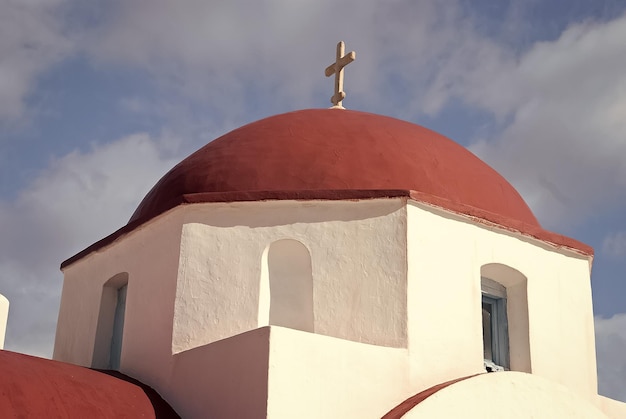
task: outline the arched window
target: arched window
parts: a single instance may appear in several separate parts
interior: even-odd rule
[[[94,346],[92,362],[92,367],[97,368],[118,370],[120,366],[127,291],[128,277],[128,273],[120,273],[109,279],[103,286]]]
[[[482,318],[483,324],[483,351],[487,370],[507,369],[531,373],[531,366],[529,340],[529,326],[527,288],[527,279],[522,273],[504,264],[491,263],[481,267]]]
[[[290,239],[283,239],[272,243],[264,253],[259,306],[259,324],[264,325],[268,324],[313,332],[313,288],[311,258],[308,249],[298,241]]]
[[[487,371],[493,371],[501,369],[509,369],[509,347],[506,288],[497,282],[482,276],[481,281],[482,307],[483,347],[484,358]]]

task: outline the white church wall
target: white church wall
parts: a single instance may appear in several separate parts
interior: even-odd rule
[[[296,330],[272,326],[270,334],[268,414],[268,418],[374,418],[381,417],[394,406],[402,402],[408,387],[407,349],[377,346],[303,332]]]
[[[401,199],[359,201],[316,201],[310,202],[280,201],[225,204],[203,204],[186,207],[182,236],[172,349],[176,353],[268,324],[267,301],[267,273],[262,269],[273,243],[286,239],[299,241],[310,252],[313,287],[313,328],[315,333],[386,346],[403,347],[406,343],[406,235],[405,210]]]
[[[9,307],[9,300],[4,296],[0,294],[0,349],[4,348],[6,329],[8,319]]]
[[[94,357],[94,345],[96,341],[101,300],[108,280],[126,272],[128,282],[120,370],[144,382],[149,382],[158,392],[162,390],[161,385],[166,385],[171,366],[171,334],[180,244],[180,219],[178,214],[174,211],[119,239],[111,245],[72,264],[64,269],[64,282],[54,352],[54,359],[86,366],[102,367]]]
[[[53,359],[83,366],[91,366],[99,312],[99,307],[102,297],[102,286],[109,278],[120,272],[111,273],[107,278],[106,273],[101,275],[93,273],[88,265],[84,265],[81,261],[65,271],[62,293],[54,345]]]
[[[597,403],[602,411],[609,417],[615,419],[621,419],[626,417],[626,403],[622,402],[606,397],[602,396],[598,396]]]
[[[173,363],[167,390],[160,393],[182,418],[199,419],[212,418],[216,419],[245,418],[265,418],[268,401],[268,383],[270,332],[270,327],[263,327],[173,355],[172,359]]]
[[[128,273],[127,297],[120,370],[150,385],[178,408],[191,398],[192,386],[207,385],[207,370],[199,364],[193,369],[188,361],[213,352],[208,343],[221,344],[227,338],[266,325],[259,313],[259,294],[261,286],[263,258],[271,244],[285,239],[298,241],[310,251],[312,279],[315,283],[313,308],[314,332],[391,347],[406,346],[406,217],[404,201],[397,199],[341,202],[268,202],[201,204],[178,207],[117,240],[112,244],[66,267],[54,355],[55,359],[86,366],[100,366],[94,355],[100,310],[105,284],[120,273]],[[206,408],[208,400],[196,401]],[[216,359],[205,361],[214,367]],[[228,350],[235,356],[234,347]]]
[[[270,265],[286,260],[295,249],[303,285],[309,268],[304,251],[309,255],[314,334],[276,327],[270,356],[270,394],[289,391],[289,377],[334,389],[327,397],[336,399],[344,382],[370,392],[358,370],[368,368],[367,375],[381,393],[372,403],[385,402],[389,408],[417,391],[448,380],[483,371],[481,300],[481,273],[507,286],[510,299],[527,300],[528,311],[512,303],[509,308],[512,325],[528,322],[528,337],[516,326],[511,332],[511,367],[543,376],[590,397],[596,394],[595,354],[588,259],[567,250],[559,249],[417,203],[399,198],[361,201],[282,201],[197,204],[177,207],[107,246],[66,267],[54,358],[86,366],[94,366],[94,351],[104,284],[119,274],[128,273],[128,288],[120,370],[152,386],[177,407],[194,398],[197,409],[205,408],[196,386],[209,386],[208,367],[216,368],[215,359],[200,362],[200,358],[213,353],[211,342],[236,355],[232,337],[271,323]],[[309,373],[309,367],[333,378],[321,383]],[[278,243],[279,257],[271,260],[271,248]],[[301,403],[311,403],[313,396],[304,394]],[[227,377],[235,363],[217,375]],[[270,409],[286,408],[270,401]]]
[[[408,204],[408,240],[409,350],[414,388],[421,389],[452,379],[477,373],[483,371],[483,357],[480,278],[482,268],[490,264],[501,264],[518,271],[527,279],[528,323],[528,357],[524,353],[524,348],[513,348],[521,357],[519,363],[513,366],[549,378],[589,397],[595,396],[597,387],[589,263],[587,258],[565,249],[557,249],[535,240],[489,226],[415,202]],[[525,336],[518,336],[510,344],[524,345]],[[513,295],[521,290],[511,289]]]

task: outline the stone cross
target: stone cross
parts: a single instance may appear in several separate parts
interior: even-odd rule
[[[344,56],[345,48],[345,43],[341,41],[337,44],[336,55],[336,61],[325,69],[325,74],[327,78],[333,74],[335,75],[335,91],[330,100],[333,105],[331,108],[341,109],[345,109],[342,104],[342,102],[346,95],[343,89],[343,80],[344,76],[343,72],[343,68],[350,63],[355,60],[357,54],[353,51],[345,55]]]

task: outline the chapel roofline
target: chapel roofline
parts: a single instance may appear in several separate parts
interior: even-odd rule
[[[335,201],[404,198],[468,218],[475,222],[532,238],[556,248],[569,250],[589,258],[593,257],[594,251],[592,247],[575,239],[546,230],[540,227],[464,204],[452,202],[447,199],[412,190],[393,189],[387,190],[351,190],[316,190],[282,191],[216,192],[189,194],[184,195],[168,203],[167,207],[158,217],[180,206],[204,203],[221,203],[295,200],[300,201]],[[134,231],[156,217],[150,215],[130,222],[113,233],[94,243],[63,262],[60,267],[62,270],[85,257],[106,247],[125,235]]]

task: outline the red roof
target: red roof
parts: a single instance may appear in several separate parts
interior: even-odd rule
[[[348,110],[317,109],[297,111],[274,116],[238,128],[209,143],[182,161],[161,178],[139,205],[127,225],[62,263],[62,268],[111,243],[116,239],[164,212],[179,205],[206,202],[227,202],[273,200],[330,200],[404,197],[472,217],[479,222],[492,224],[548,242],[558,247],[567,247],[586,255],[594,254],[591,247],[572,239],[544,230],[515,188],[493,169],[459,144],[424,127],[389,117]]]
[[[0,417],[59,418],[180,418],[175,412],[153,389],[125,375],[112,371],[102,372],[66,363],[0,350]]]
[[[276,191],[288,193],[308,191],[311,197],[316,190],[322,198],[330,191],[364,191],[381,190],[412,190],[445,199],[452,203],[463,204],[535,226],[540,226],[532,212],[518,193],[502,176],[466,149],[453,141],[421,126],[389,117],[348,110],[327,109],[298,111],[274,116],[243,126],[209,143],[178,164],[159,181],[140,204],[130,221],[150,219],[179,203],[185,195],[206,194],[225,194]]]

